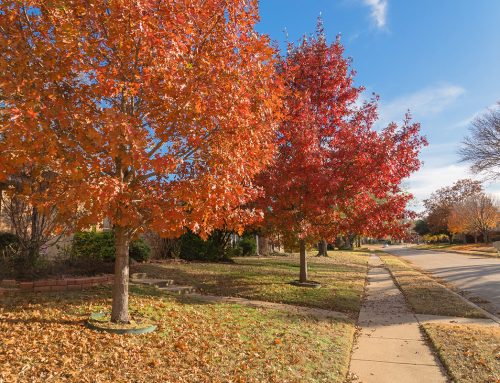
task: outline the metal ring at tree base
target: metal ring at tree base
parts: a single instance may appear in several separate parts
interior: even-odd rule
[[[148,325],[143,327],[137,328],[111,328],[103,326],[99,326],[99,324],[95,322],[90,322],[93,320],[97,320],[102,318],[106,315],[103,313],[91,313],[90,318],[84,323],[87,328],[97,331],[110,333],[117,334],[145,334],[153,332],[157,329],[157,325]]]
[[[322,285],[318,282],[312,281],[301,282],[297,280],[289,282],[289,284],[300,287],[316,288],[320,288],[321,286]]]

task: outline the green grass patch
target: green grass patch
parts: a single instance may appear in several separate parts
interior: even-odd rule
[[[500,328],[476,325],[442,324],[425,324],[423,327],[437,351],[450,376],[458,383],[482,383],[486,382],[495,383],[500,381]]]
[[[414,312],[421,314],[441,315],[448,316],[480,318],[485,318],[485,316],[481,311],[465,302],[433,278],[411,267],[408,263],[393,255],[381,254],[379,255],[389,269],[406,297]]]
[[[157,332],[143,335],[120,335],[96,332],[86,328],[83,324],[90,313],[109,308],[111,304],[109,288],[98,288],[87,292],[31,295],[2,299],[0,308],[0,381],[69,382],[206,382],[342,382],[346,376],[355,327],[352,321],[320,319],[278,311],[223,304],[188,303],[166,296],[160,297],[148,294],[149,289],[135,288],[131,295],[131,311],[137,313],[158,325]]]
[[[233,296],[251,299],[290,304],[340,311],[355,314],[359,312],[367,268],[368,253],[362,252],[336,251],[329,253],[329,257],[308,257],[309,269],[309,279],[322,283],[322,288],[315,289],[292,286],[288,282],[298,279],[299,269],[299,260],[298,256],[263,258],[235,258],[232,264],[223,263],[141,264],[133,266],[133,272],[146,272],[150,277],[172,279],[178,284],[192,285],[204,293],[225,296]]]

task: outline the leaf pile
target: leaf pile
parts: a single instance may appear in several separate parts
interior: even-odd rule
[[[67,293],[60,295],[30,295],[0,301],[0,382],[179,382],[341,382],[347,371],[354,328],[351,323],[328,320],[321,320],[274,311],[221,304],[189,304],[147,295],[147,291],[139,291],[131,296],[131,306],[134,311],[158,324],[158,330],[154,333],[140,336],[99,333],[83,327],[83,321],[91,313],[110,306],[109,289],[96,289],[88,293]]]

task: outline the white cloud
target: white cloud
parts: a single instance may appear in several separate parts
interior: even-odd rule
[[[479,177],[470,173],[467,165],[457,164],[450,164],[432,167],[426,164],[419,171],[412,175],[405,183],[407,190],[414,195],[415,201],[412,207],[417,211],[423,211],[423,205],[422,201],[430,196],[430,194],[441,187],[450,186],[460,179],[469,178],[481,180]],[[500,198],[500,185],[497,183],[484,183],[485,191],[494,195]]]
[[[386,26],[387,18],[387,10],[388,0],[364,0],[365,5],[369,6],[371,9],[371,17],[377,26],[377,27],[382,29]]]
[[[470,126],[473,120],[487,112],[489,110],[495,110],[499,109],[500,111],[500,103],[495,103],[475,113],[467,118],[460,121],[452,128],[462,128]]]
[[[395,121],[401,121],[408,109],[409,109],[413,116],[419,118],[432,116],[438,114],[456,101],[461,96],[465,93],[465,89],[456,85],[440,85],[423,89],[411,94],[403,96],[387,103],[381,103],[379,111],[379,117],[380,123],[385,125],[390,122]]]

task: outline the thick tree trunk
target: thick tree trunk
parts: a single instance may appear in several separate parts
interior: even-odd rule
[[[350,237],[350,235],[346,235],[345,238],[345,247],[348,249],[352,249],[351,235]]]
[[[318,252],[317,256],[323,256],[327,257],[328,256],[327,252],[328,244],[326,240],[324,239],[322,239],[322,240],[318,242]]]
[[[130,238],[123,227],[115,227],[115,252],[116,256],[115,263],[115,273],[112,297],[112,306],[111,321],[117,323],[125,323],[130,321],[128,306],[128,298],[129,294],[128,290],[129,278],[129,246]]]
[[[304,240],[300,240],[300,274],[299,281],[302,282],[307,282],[307,268],[306,249],[306,245]]]
[[[259,256],[269,256],[270,253],[269,248],[269,241],[268,237],[265,236],[261,234],[261,235],[258,236],[258,242]]]

